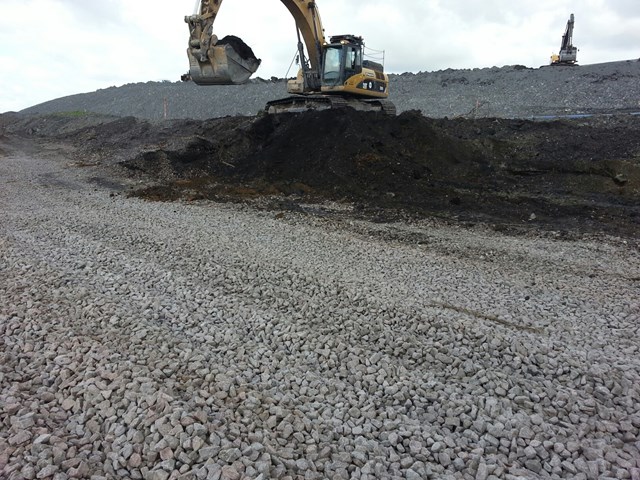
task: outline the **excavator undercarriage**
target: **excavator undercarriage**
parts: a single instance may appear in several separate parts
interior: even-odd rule
[[[292,113],[313,110],[321,110],[341,108],[352,108],[359,111],[379,111],[392,116],[396,115],[396,107],[391,101],[383,99],[362,99],[358,98],[333,95],[294,95],[288,97],[268,102],[265,108],[266,112],[271,114],[284,113]]]

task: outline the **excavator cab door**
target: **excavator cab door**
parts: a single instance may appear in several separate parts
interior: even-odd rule
[[[361,72],[362,70],[362,46],[345,43],[339,43],[326,46],[324,51],[323,60],[322,85],[327,86],[338,86],[343,84],[348,78]]]
[[[343,62],[343,45],[330,45],[325,48],[324,52],[322,65],[323,69],[322,74],[322,85],[337,85],[342,83],[344,78],[343,69],[344,71]]]

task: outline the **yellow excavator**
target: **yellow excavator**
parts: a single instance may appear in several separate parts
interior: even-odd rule
[[[364,58],[364,42],[361,36],[349,35],[336,35],[326,39],[316,2],[307,0],[281,0],[295,20],[298,43],[298,56],[301,67],[295,79],[287,80],[287,90],[292,96],[268,102],[265,110],[269,113],[293,112],[302,110],[348,107],[368,111],[380,111],[395,116],[396,108],[389,100],[389,80],[382,64]],[[184,18],[191,32],[187,51],[190,67],[189,71],[182,80],[191,80],[200,85],[234,85],[246,83],[259,66],[261,62],[241,39],[232,35],[219,39],[213,32],[213,25],[223,0],[200,0],[199,13]]]

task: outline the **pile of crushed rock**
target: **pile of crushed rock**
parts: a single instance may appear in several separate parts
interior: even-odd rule
[[[430,117],[487,117],[524,118],[536,116],[596,113],[626,110],[640,110],[640,60],[631,60],[582,66],[528,68],[521,65],[467,70],[445,70],[434,72],[405,73],[390,76],[391,99],[396,105],[398,111],[417,110]],[[267,102],[287,95],[285,79],[265,80],[258,78],[244,85],[203,87],[190,83],[164,81],[131,84],[60,98],[25,109],[22,113],[47,113],[82,111],[159,120],[166,118],[174,119],[185,118],[204,119],[217,117],[242,115],[251,116],[262,110]]]

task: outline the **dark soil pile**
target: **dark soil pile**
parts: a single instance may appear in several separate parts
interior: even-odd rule
[[[506,223],[536,222],[553,228],[583,225],[593,229],[636,230],[640,221],[640,119],[631,116],[594,119],[577,122],[536,122],[517,120],[432,120],[412,111],[393,117],[347,109],[263,117],[251,122],[234,119],[206,123],[188,142],[176,150],[164,148],[148,151],[123,165],[127,168],[146,172],[164,180],[165,186],[139,192],[156,198],[171,197],[186,191],[195,198],[214,198],[275,193],[311,197],[318,196],[361,203],[363,207],[460,218],[469,221],[485,220]]]
[[[133,194],[153,200],[204,199],[243,201],[256,198],[285,199],[291,206],[328,199],[351,202],[362,212],[386,219],[409,215],[431,215],[468,222],[484,222],[508,229],[539,227],[555,230],[603,231],[631,236],[640,231],[640,117],[631,115],[605,116],[578,120],[546,122],[500,119],[429,119],[412,110],[395,117],[344,109],[254,117],[230,117],[204,121],[176,121],[153,123],[130,118],[94,117],[24,117],[3,130],[75,144],[83,157],[109,168],[108,172],[144,180],[143,187]]]
[[[249,60],[258,60],[253,51],[242,39],[236,36],[228,35],[218,41],[216,45],[230,45],[238,54],[242,59]]]

